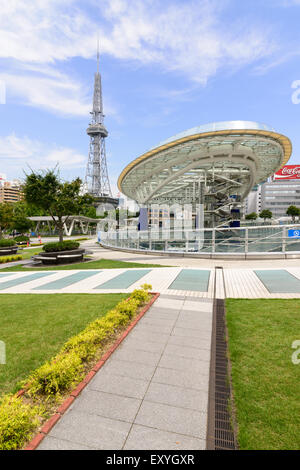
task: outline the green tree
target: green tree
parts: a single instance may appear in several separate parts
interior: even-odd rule
[[[90,205],[83,207],[83,208],[80,214],[81,215],[86,216],[84,217],[95,218],[95,219],[97,218],[96,209],[94,206]]]
[[[49,212],[59,233],[59,241],[63,242],[63,235],[64,225],[70,216],[80,214],[84,207],[92,204],[93,199],[89,194],[81,195],[81,188],[82,182],[79,177],[70,182],[63,182],[60,178],[58,171],[54,170],[46,170],[48,171],[38,173],[33,172],[27,176],[23,188],[25,201],[29,204]]]
[[[259,217],[258,216],[256,212],[253,212],[248,214],[245,216],[246,221],[247,220],[255,220]]]
[[[24,216],[20,215],[15,215],[12,220],[11,227],[12,228],[21,233],[22,234],[27,233],[25,232],[29,231],[33,224],[33,222],[29,219]]]
[[[295,218],[300,215],[300,209],[294,205],[290,205],[292,206],[289,206],[286,212],[287,215],[292,217],[292,220],[294,224],[295,222]]]
[[[266,220],[267,219],[272,219],[273,214],[272,213],[269,209],[265,209],[260,212],[259,217],[263,219],[265,222]]]
[[[19,201],[14,204],[14,213],[16,217],[21,216],[29,217],[34,216],[45,216],[50,215],[48,210],[44,210],[36,207],[27,203],[25,202],[27,201],[21,200],[23,201]]]
[[[12,221],[13,217],[13,205],[9,203],[0,203],[0,240],[3,236],[3,231],[9,229],[11,226]]]

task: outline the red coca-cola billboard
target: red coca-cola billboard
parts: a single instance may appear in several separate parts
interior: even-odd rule
[[[300,181],[300,165],[286,165],[274,175],[274,179],[276,180],[280,180],[299,179]]]

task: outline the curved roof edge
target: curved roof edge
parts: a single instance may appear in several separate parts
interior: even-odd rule
[[[277,133],[274,129],[262,124],[250,121],[224,121],[220,122],[212,123],[192,128],[176,135],[166,140],[142,155],[131,162],[124,168],[119,177],[117,184],[120,191],[122,192],[121,184],[128,172],[135,166],[143,161],[159,152],[183,142],[203,137],[207,137],[215,135],[227,135],[235,131],[239,134],[245,135],[250,134],[262,135],[267,137],[271,137],[278,141],[282,146],[284,150],[284,156],[282,164],[280,168],[284,166],[288,161],[292,152],[292,144],[289,138],[281,134]]]
[[[194,127],[187,130],[181,132],[161,142],[157,145],[149,149],[152,150],[166,144],[180,139],[184,137],[191,136],[197,134],[226,130],[235,130],[248,129],[263,130],[272,132],[276,132],[275,129],[268,126],[264,124],[251,121],[246,121],[237,120],[233,121],[228,121],[214,122]]]

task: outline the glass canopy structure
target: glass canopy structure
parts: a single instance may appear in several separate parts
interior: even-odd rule
[[[189,129],[166,140],[131,162],[122,172],[118,180],[118,186],[120,191],[141,205],[162,204],[204,204],[206,226],[217,226],[231,217],[232,208],[237,207],[248,194],[253,186],[264,181],[286,164],[290,157],[292,150],[291,142],[287,137],[262,124],[246,121],[229,121],[213,123]]]

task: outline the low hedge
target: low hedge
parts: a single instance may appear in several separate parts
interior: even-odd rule
[[[0,256],[0,264],[16,261],[22,260],[22,255],[13,255],[9,256]]]
[[[15,240],[11,239],[0,239],[0,248],[3,247],[11,247],[16,245],[16,244]]]
[[[26,388],[24,399],[9,395],[4,396],[0,404],[0,450],[9,449],[20,449],[30,438],[33,431],[37,429],[46,414],[47,406],[53,413],[53,405],[61,400],[63,394],[69,391],[80,382],[89,369],[89,363],[99,357],[106,344],[115,338],[117,333],[128,324],[141,306],[150,300],[149,290],[153,287],[145,283],[141,288],[134,291],[128,299],[120,302],[102,318],[97,319],[87,325],[85,329],[77,335],[70,338],[56,356],[31,373],[23,383]],[[30,398],[32,403],[28,404]]]
[[[52,242],[48,243],[43,246],[43,250],[46,252],[56,252],[73,250],[77,249],[80,245],[80,243],[72,240],[65,240],[67,241],[59,242]]]
[[[30,238],[27,236],[21,235],[19,236],[18,236],[14,238],[15,242],[17,242],[17,243],[30,241]]]
[[[5,395],[0,401],[0,450],[16,450],[22,447],[30,438],[45,416],[45,409],[39,405],[31,405],[24,402],[22,398],[10,395]]]

